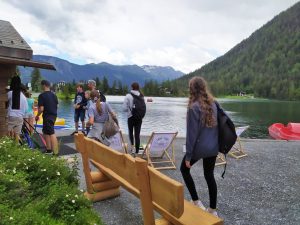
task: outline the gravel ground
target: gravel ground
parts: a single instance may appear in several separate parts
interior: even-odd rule
[[[218,212],[220,217],[224,219],[225,224],[232,225],[300,225],[300,142],[292,141],[288,142],[284,141],[243,139],[242,142],[248,156],[238,160],[228,157],[228,162],[225,179],[220,178],[223,171],[223,166],[216,167],[215,172],[216,181],[218,186]],[[121,196],[116,198],[94,203],[94,207],[101,217],[104,223],[108,225],[120,224],[127,225],[143,224],[141,213],[141,209],[139,200],[125,190],[121,188]],[[194,165],[191,171],[194,178],[198,193],[205,206],[208,206],[208,195],[207,186],[203,175],[202,162],[200,161]],[[183,182],[179,168],[183,156],[182,147],[185,141],[183,138],[177,138],[175,144],[177,170],[173,170],[161,171],[179,182]],[[85,183],[82,171],[80,167],[81,184],[80,188],[85,189]],[[185,187],[185,198],[190,200],[190,195]],[[146,143],[148,137],[143,137],[142,143]],[[67,144],[71,146],[75,144]],[[64,157],[71,157],[71,155]]]

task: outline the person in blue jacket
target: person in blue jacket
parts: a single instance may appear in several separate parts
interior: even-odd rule
[[[218,141],[217,108],[213,97],[208,90],[206,82],[202,77],[193,77],[189,83],[189,89],[190,93],[189,97],[187,113],[186,149],[186,153],[182,161],[180,170],[186,185],[192,198],[194,204],[205,210],[205,208],[200,200],[199,200],[193,179],[190,173],[190,169],[198,160],[203,159],[203,164],[204,176],[208,185],[210,205],[206,210],[216,216],[217,216],[216,206],[217,202],[217,187],[214,174],[215,163],[219,148]]]

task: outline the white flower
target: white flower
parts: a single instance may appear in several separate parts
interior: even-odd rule
[[[79,189],[81,190],[79,191],[83,193],[85,191],[83,189]]]
[[[27,171],[29,169],[27,165],[26,168]]]
[[[29,157],[28,161],[32,161],[31,160]]]
[[[12,182],[14,180],[11,179],[8,181]]]
[[[49,180],[48,176],[46,179]]]
[[[78,198],[78,195],[76,193],[75,198]]]
[[[16,174],[16,168],[13,169],[13,174]]]
[[[8,155],[9,159],[11,156],[12,155]]]
[[[60,176],[61,175],[60,172],[57,172],[57,176]]]
[[[71,217],[75,217],[74,216],[72,213]]]
[[[72,200],[72,203],[75,203],[75,200]]]
[[[47,170],[45,169],[41,169],[42,172],[45,172]]]
[[[45,159],[45,156],[44,156],[41,158]]]
[[[1,142],[4,144],[7,142],[5,141]]]
[[[69,197],[68,193],[67,195],[66,193],[66,197]]]
[[[13,220],[13,217],[8,218],[11,220]]]

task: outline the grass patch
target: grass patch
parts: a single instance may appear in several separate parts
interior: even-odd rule
[[[77,160],[70,166],[66,165],[65,160],[56,158],[51,156],[44,155],[37,151],[33,151],[26,147],[20,146],[8,138],[2,138],[0,141],[0,225],[8,224],[13,225],[24,225],[47,224],[51,225],[74,224],[78,225],[91,224],[102,224],[101,220],[97,214],[92,208],[92,204],[83,195],[82,191],[78,190]]]

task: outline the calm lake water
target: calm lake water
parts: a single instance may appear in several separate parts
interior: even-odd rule
[[[269,138],[268,128],[272,123],[279,122],[285,124],[289,122],[300,122],[300,102],[279,101],[267,100],[255,100],[257,99],[241,100],[217,99],[231,117],[236,126],[241,126],[250,125],[250,128],[242,134],[242,137],[255,138]],[[152,97],[153,101],[152,103],[147,103],[147,112],[143,122],[141,133],[144,135],[150,135],[152,131],[178,131],[178,137],[185,137],[186,127],[185,121],[186,119],[186,114],[187,98],[174,98]],[[122,104],[125,96],[106,96],[108,101],[113,109],[117,114],[121,129],[124,133],[128,133],[127,128],[127,116],[122,110]],[[68,125],[74,126],[73,117],[74,111],[72,101],[60,101],[58,116],[66,119]]]

